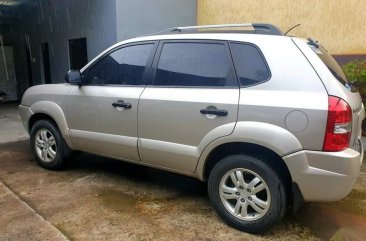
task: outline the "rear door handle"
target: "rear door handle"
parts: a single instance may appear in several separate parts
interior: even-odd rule
[[[205,109],[201,109],[200,112],[202,114],[206,114],[220,116],[226,116],[228,115],[228,111],[224,110],[219,110]]]
[[[112,103],[112,106],[116,108],[117,107],[121,107],[127,109],[129,109],[133,106],[129,103]]]

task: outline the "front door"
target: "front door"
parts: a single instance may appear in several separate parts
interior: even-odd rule
[[[200,154],[204,147],[211,141],[218,137],[228,135],[233,131],[237,118],[239,95],[239,89],[237,80],[235,76],[228,46],[225,41],[162,41],[159,45],[158,51],[153,66],[151,85],[147,86],[141,96],[138,113],[139,143],[139,149],[141,160],[149,164],[185,172],[194,172]]]
[[[82,87],[74,86],[69,93],[67,107],[67,121],[69,125],[71,140],[76,149],[108,156],[120,158],[133,161],[139,161],[137,146],[137,117],[138,101],[141,94],[145,87],[146,71],[146,67],[151,54],[154,47],[154,43],[142,43],[135,45],[124,46],[106,54],[90,66],[82,73],[85,83]]]

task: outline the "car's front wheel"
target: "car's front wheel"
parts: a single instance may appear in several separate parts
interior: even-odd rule
[[[63,167],[65,158],[65,145],[62,137],[59,130],[56,125],[52,122],[48,120],[40,120],[35,122],[31,130],[30,136],[31,148],[34,156],[38,164],[46,169],[55,170],[61,169]]]
[[[232,155],[223,159],[216,164],[210,174],[208,182],[208,190],[211,202],[214,208],[222,219],[228,224],[233,227],[251,233],[263,233],[281,221],[285,214],[287,207],[286,193],[284,183],[278,175],[269,165],[255,157],[244,155]]]

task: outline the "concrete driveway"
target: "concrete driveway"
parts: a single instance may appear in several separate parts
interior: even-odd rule
[[[29,146],[29,140],[20,122],[15,105],[2,105],[0,109],[0,240],[205,240],[366,240],[366,165],[363,166],[361,175],[349,197],[336,203],[318,204],[306,204],[296,215],[288,215],[284,222],[263,236],[244,233],[231,228],[224,224],[211,208],[207,195],[206,185],[195,180],[171,173],[86,154],[78,154],[69,162],[66,170],[58,172],[48,171],[38,167],[32,157]]]

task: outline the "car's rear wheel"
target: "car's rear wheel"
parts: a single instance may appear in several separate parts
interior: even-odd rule
[[[287,202],[285,186],[282,180],[274,170],[262,160],[252,156],[242,155],[232,155],[223,159],[216,164],[210,174],[208,182],[208,190],[211,202],[214,208],[222,219],[228,224],[233,227],[251,233],[263,233],[271,228],[284,218],[287,207]]]
[[[52,122],[48,120],[40,120],[35,122],[31,130],[30,136],[31,148],[34,156],[38,164],[43,167],[47,169],[53,170],[57,170],[62,168],[64,164],[66,155],[65,150],[68,150],[68,147],[66,147],[63,139],[57,126]]]

